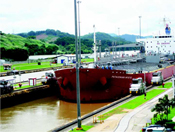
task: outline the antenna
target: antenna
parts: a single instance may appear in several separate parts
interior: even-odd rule
[[[160,24],[162,21],[165,28],[167,26],[165,25],[169,23],[170,25],[171,23],[171,22],[169,18],[165,17],[164,16],[163,20],[160,20]]]

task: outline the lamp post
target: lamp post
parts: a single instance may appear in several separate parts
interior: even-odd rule
[[[139,23],[140,35],[140,39],[141,37],[141,16],[139,16]]]
[[[93,25],[94,31],[94,63],[96,66],[96,38],[95,29],[95,25]]]
[[[76,0],[74,0],[74,7],[75,21],[75,41],[76,55],[76,82],[77,96],[77,114],[78,128],[76,129],[82,129],[81,126],[81,117],[80,102],[80,91],[79,76],[79,72],[78,57],[78,48],[77,33],[77,9],[76,4],[77,4]]]
[[[78,3],[78,16],[79,30],[79,66],[81,66],[81,42],[80,29],[80,13],[79,4],[82,2],[80,1],[76,2]]]

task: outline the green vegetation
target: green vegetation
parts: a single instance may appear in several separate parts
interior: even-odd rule
[[[150,100],[155,97],[161,93],[165,91],[165,90],[158,89],[154,89],[152,90],[148,92],[147,91],[146,99],[144,99],[144,95],[141,95],[130,101],[110,111],[102,115],[104,115],[104,120],[113,115],[114,114],[124,113],[127,112],[123,110],[126,109],[134,109],[144,103],[148,101],[149,100]]]
[[[167,115],[166,114],[160,115],[158,113],[157,117],[153,117],[151,121],[152,121],[152,124],[156,124],[157,122],[157,120],[161,119],[159,118],[166,119],[167,117]],[[175,115],[175,108],[170,108],[170,113],[168,115],[168,120],[172,120],[172,119]]]
[[[1,58],[4,59],[10,59],[13,61],[21,61],[26,60],[29,56],[30,55],[36,55],[57,54],[70,54],[75,53],[75,36],[70,34],[59,31],[59,30],[48,29],[44,31],[31,31],[27,33],[21,33],[17,35],[8,34],[2,33],[0,30],[0,38],[1,48],[0,46],[1,54]],[[127,44],[132,42],[126,40],[120,37],[113,37],[108,34],[104,33],[97,32],[96,35],[97,41],[98,43],[100,39],[101,41],[101,51],[104,52],[106,47],[112,46],[112,42],[115,41],[117,42],[117,45]],[[93,41],[93,34],[87,34],[89,35],[82,36],[81,43],[81,53],[83,54],[92,53]],[[131,47],[124,48],[126,47],[122,48],[119,48],[116,50],[121,51],[128,50],[132,50],[134,49]],[[135,49],[133,50],[138,50],[139,49]]]
[[[18,84],[14,84],[15,90],[23,89],[25,88],[34,87],[32,86],[30,86],[29,83],[21,83],[22,85],[23,86],[19,87],[19,82]],[[39,86],[43,84],[39,83],[35,85],[35,86]]]
[[[63,65],[61,64],[51,64],[50,66],[50,62],[41,62],[41,65],[37,65],[39,64],[36,62],[32,63],[27,63],[17,64],[13,64],[11,69],[15,68],[15,70],[30,70],[39,69],[46,68],[55,67],[59,67]],[[7,70],[4,70],[2,65],[1,67],[0,65],[0,72],[7,72]]]
[[[71,132],[84,132],[92,128],[93,127],[95,126],[90,126],[82,125],[81,128],[82,126],[82,130],[76,130],[76,128],[73,128],[75,129],[68,131]]]
[[[41,65],[37,65],[39,64],[36,62],[29,63],[25,63],[13,64],[11,69],[15,68],[15,70],[29,70],[40,69],[44,68],[57,67],[63,66],[63,64],[51,64],[50,66],[50,61],[44,62],[41,61]],[[88,62],[92,62],[95,60],[93,59],[90,58],[86,59],[81,59],[81,62],[85,63]],[[7,72],[7,70],[4,70],[2,65],[1,67],[0,65],[0,72]]]
[[[165,83],[164,87],[161,85],[157,87],[159,88],[171,88],[172,86],[172,82],[167,82],[168,83]]]
[[[1,58],[6,59],[10,59],[15,61],[19,61],[28,60],[26,59],[30,56],[28,55],[39,55],[50,54],[54,54],[58,52],[59,50],[59,46],[55,45],[56,44],[51,44],[43,42],[42,41],[30,38],[24,38],[20,36],[16,35],[0,33],[0,42],[1,46],[0,48],[1,54]]]
[[[94,59],[92,58],[88,58],[90,59],[81,59],[81,62],[86,62],[84,63],[89,62],[94,62]]]
[[[173,116],[174,118],[175,112],[175,100],[174,98],[170,99],[168,99],[168,95],[165,95],[163,98],[159,98],[159,102],[155,105],[155,107],[151,109],[152,112],[156,112],[153,117],[152,119],[152,123],[155,124],[160,124],[165,126],[169,128],[175,129],[175,122],[172,121]]]

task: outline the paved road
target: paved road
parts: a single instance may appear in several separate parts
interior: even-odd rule
[[[150,120],[153,116],[153,114],[155,113],[151,112],[151,110],[155,105],[158,101],[158,99],[162,97],[166,94],[168,94],[169,98],[172,98],[173,97],[172,90],[173,92],[172,88],[170,89],[165,92],[161,94],[155,98],[149,101],[143,105],[135,109],[131,112],[130,112],[123,117],[120,121],[116,129],[115,128],[115,132],[138,132],[140,131],[142,127],[146,125],[146,122],[150,121]]]
[[[45,75],[45,72],[50,72],[54,73],[54,71],[53,70],[49,70],[47,71],[37,72],[31,73],[21,74],[21,76],[17,75],[15,75],[16,79],[15,77],[15,82],[20,82],[20,80],[23,81],[28,81],[30,77],[31,78],[37,78],[37,79],[41,78],[41,76]],[[3,79],[14,79],[14,75],[9,76],[1,77],[0,76],[0,80]]]

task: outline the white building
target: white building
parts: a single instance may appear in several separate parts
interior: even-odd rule
[[[57,63],[62,63],[60,64],[67,63],[65,64],[69,63],[73,63],[74,60],[76,60],[76,56],[74,55],[60,55],[55,57],[57,61]]]

